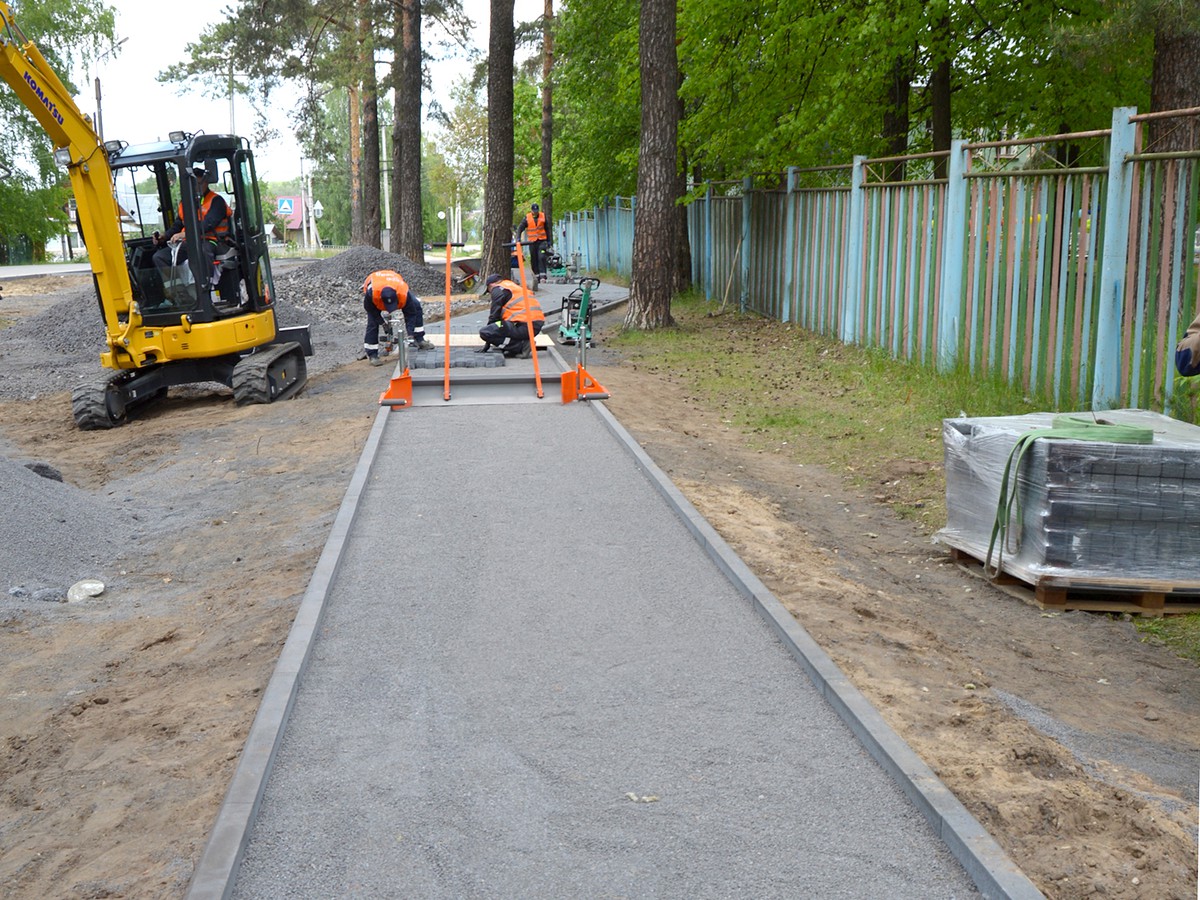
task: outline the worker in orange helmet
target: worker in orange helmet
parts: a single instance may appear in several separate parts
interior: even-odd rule
[[[545,214],[540,209],[538,203],[532,203],[530,212],[520,222],[516,230],[517,240],[521,241],[523,234],[526,241],[530,241],[530,258],[532,271],[537,282],[546,281],[544,254],[548,239],[548,234]]]
[[[503,352],[506,357],[528,359],[532,357],[533,349],[530,345],[529,328],[531,322],[535,338],[543,328],[545,317],[534,295],[510,280],[503,279],[499,274],[490,274],[485,283],[491,299],[488,322],[478,333],[485,345],[475,352],[487,353],[494,347]]]
[[[383,365],[384,361],[379,356],[379,330],[391,331],[391,316],[397,309],[402,311],[407,334],[411,337],[413,348],[419,350],[432,350],[435,346],[425,339],[422,304],[419,299],[411,290],[402,276],[393,270],[378,270],[369,275],[363,285],[363,302],[367,317],[364,345],[365,355],[373,366]]]

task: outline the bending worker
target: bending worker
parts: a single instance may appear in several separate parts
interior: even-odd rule
[[[478,333],[485,344],[475,352],[487,353],[493,346],[503,352],[506,357],[527,359],[532,357],[528,325],[531,321],[534,336],[541,333],[545,317],[535,297],[512,281],[503,279],[497,274],[490,274],[485,282],[491,298],[488,323]]]
[[[364,350],[372,366],[379,366],[384,362],[379,356],[379,329],[390,330],[392,313],[399,309],[403,314],[406,332],[412,338],[412,348],[419,350],[433,350],[435,345],[425,340],[422,304],[400,274],[392,270],[378,270],[369,275],[363,285],[363,302],[367,317],[367,322],[364,340]]]
[[[537,203],[532,203],[531,212],[524,217],[519,224],[516,231],[517,241],[524,235],[526,240],[530,242],[530,251],[531,267],[536,280],[540,282],[545,280],[545,262],[543,257],[548,237],[545,214],[541,212]]]

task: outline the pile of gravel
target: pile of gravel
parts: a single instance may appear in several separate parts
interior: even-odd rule
[[[445,293],[445,269],[416,263],[403,256],[368,247],[354,247],[327,259],[316,261],[276,275],[274,279],[282,319],[286,309],[328,324],[365,324],[362,302],[362,284],[372,272],[389,268],[399,273],[422,303],[426,321],[438,321],[443,317]],[[464,294],[452,299],[452,314],[465,305],[479,302],[477,294]]]
[[[66,599],[70,586],[86,578],[104,581],[115,576],[123,550],[134,543],[140,526],[135,514],[114,510],[111,503],[53,477],[57,474],[43,465],[49,477],[43,477],[18,461],[0,457],[0,494],[5,497],[9,513],[0,519],[0,586],[10,598],[60,602]]]

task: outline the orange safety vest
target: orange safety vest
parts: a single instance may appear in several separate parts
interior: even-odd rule
[[[398,299],[398,309],[404,309],[409,293],[409,287],[401,275],[393,270],[379,270],[368,276],[363,285],[363,292],[370,291],[373,304],[380,310],[386,310],[386,306],[382,297],[383,290],[390,287],[394,290]]]
[[[532,211],[526,215],[526,238],[531,241],[546,240],[547,236],[545,220],[545,214],[539,210],[536,219]]]
[[[509,280],[502,280],[495,283],[511,292],[512,296],[505,305],[501,313],[502,321],[513,321],[524,324],[530,321],[544,321],[545,317],[537,300],[531,293],[523,290],[520,286]]]
[[[212,231],[205,233],[204,238],[211,240],[215,240],[228,234],[230,230],[230,210],[227,202],[225,215]],[[209,189],[203,198],[198,213],[198,219],[201,224],[207,215],[217,194]],[[183,222],[183,205],[181,201],[178,207],[178,218]],[[186,228],[181,231],[186,237]]]

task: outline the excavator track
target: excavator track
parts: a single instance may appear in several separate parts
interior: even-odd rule
[[[167,387],[158,385],[140,391],[135,380],[140,373],[124,371],[111,371],[92,381],[78,385],[72,390],[72,410],[77,427],[83,430],[96,430],[113,428],[122,425],[132,413],[164,397],[167,393]]]
[[[235,400],[238,405],[265,404],[292,397],[304,387],[307,381],[307,367],[302,347],[299,343],[290,342],[268,346],[242,359],[233,370],[232,385]]]

